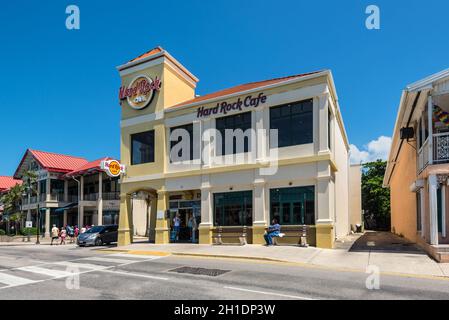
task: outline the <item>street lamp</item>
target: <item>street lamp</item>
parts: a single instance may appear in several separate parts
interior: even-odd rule
[[[40,239],[39,241],[40,231],[40,208],[39,201],[37,201],[37,205],[36,224],[37,228],[35,229],[37,230],[36,235],[36,245],[40,245]],[[25,187],[26,193],[22,194],[22,196],[29,196],[28,199],[30,199],[33,191],[32,186],[31,180],[28,176],[26,180],[26,185]],[[32,203],[28,203],[29,207],[31,204]]]

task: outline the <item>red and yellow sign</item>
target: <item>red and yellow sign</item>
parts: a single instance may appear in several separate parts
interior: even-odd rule
[[[115,160],[111,160],[107,161],[102,161],[101,164],[101,169],[105,171],[110,177],[117,177],[121,174],[125,172],[125,166],[121,164],[120,163],[119,161]]]
[[[161,87],[161,80],[156,77],[154,80],[149,77],[145,75],[140,75],[133,79],[128,87],[123,86],[120,88],[119,95],[120,100],[127,99],[128,104],[134,109],[139,110],[143,109],[149,105],[152,101],[154,97],[156,91],[160,91]]]

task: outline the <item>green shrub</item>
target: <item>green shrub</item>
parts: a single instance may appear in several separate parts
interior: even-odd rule
[[[33,227],[34,228],[24,228],[21,230],[21,234],[24,236],[31,235],[36,235],[37,233],[37,228]]]
[[[0,229],[0,236],[2,236],[6,235],[6,232],[2,229]]]

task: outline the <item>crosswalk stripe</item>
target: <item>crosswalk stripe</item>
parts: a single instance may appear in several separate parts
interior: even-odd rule
[[[64,277],[73,275],[73,273],[65,271],[51,269],[41,268],[42,267],[28,266],[30,267],[26,267],[18,268],[17,270],[29,272],[39,274],[45,275],[53,277]]]
[[[135,260],[119,259],[110,258],[102,257],[86,257],[88,258],[83,258],[83,260],[88,260],[102,262],[107,262],[123,264],[136,262]]]
[[[121,253],[117,253],[119,254],[113,254],[109,256],[117,257],[134,258],[138,259],[151,260],[162,258],[162,256],[145,255],[131,254]]]
[[[55,264],[73,268],[79,268],[95,270],[101,270],[109,267],[100,265],[86,263],[68,262],[68,261],[66,262],[58,262]]]
[[[28,284],[33,283],[36,281],[20,277],[10,275],[2,273],[0,273],[0,283],[2,283],[8,286],[14,286]]]

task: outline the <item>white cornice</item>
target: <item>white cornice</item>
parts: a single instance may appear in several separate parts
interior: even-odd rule
[[[307,80],[317,78],[328,74],[330,73],[329,69],[321,72],[310,75],[304,76],[297,78],[290,79],[273,84],[262,86],[247,90],[234,93],[213,98],[187,104],[179,107],[171,106],[165,109],[166,113],[179,111],[185,109],[192,107],[198,106],[211,103],[218,101],[235,97],[264,90],[266,90],[274,88]]]

